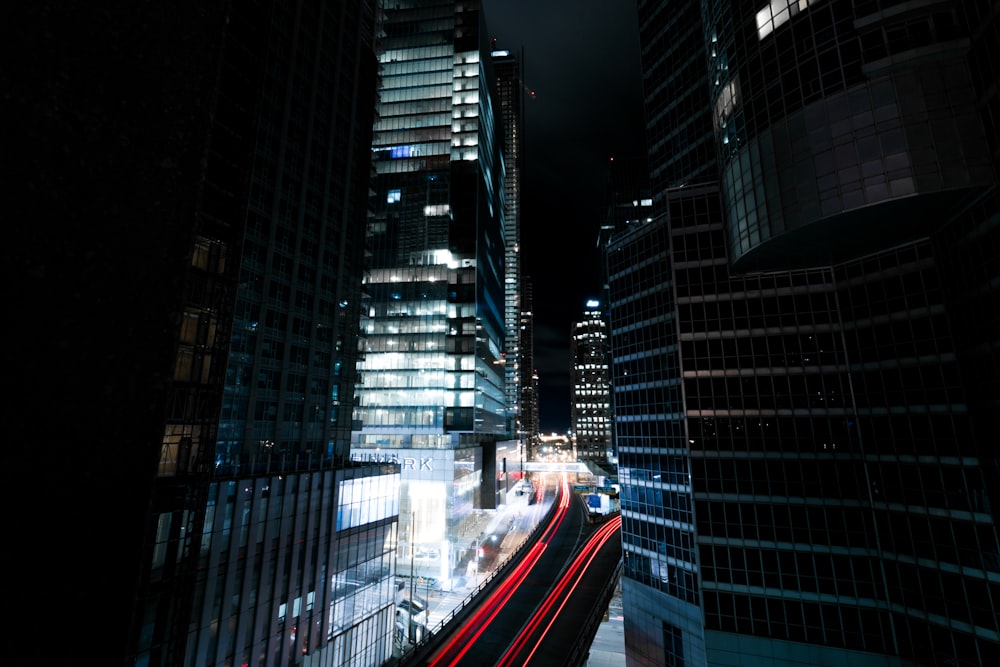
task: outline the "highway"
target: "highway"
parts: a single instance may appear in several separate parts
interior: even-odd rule
[[[536,530],[537,539],[520,550],[519,554],[489,586],[482,589],[473,600],[423,644],[403,658],[398,664],[452,667],[467,665],[527,666],[536,665],[577,667],[585,662],[588,648],[606,607],[616,580],[621,559],[620,516],[614,515],[598,523],[590,521],[583,498],[571,492],[565,476],[550,475],[552,481],[544,493],[554,495],[552,510]]]

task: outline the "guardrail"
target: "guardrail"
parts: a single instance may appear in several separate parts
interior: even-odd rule
[[[586,664],[590,649],[599,628],[600,624],[613,596],[623,568],[623,561],[619,560],[618,564],[602,590],[599,604],[595,605],[591,613],[585,621],[581,631],[578,635],[575,643],[570,647],[570,651],[565,662],[563,663],[564,667],[581,667]]]

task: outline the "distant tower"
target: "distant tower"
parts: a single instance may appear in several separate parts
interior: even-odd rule
[[[600,463],[607,463],[611,452],[612,421],[610,373],[609,369],[610,355],[608,325],[599,300],[589,300],[586,305],[582,320],[572,325],[570,341],[570,423],[575,439],[578,459]]]
[[[534,365],[534,337],[533,290],[531,278],[523,275],[521,282],[521,307],[519,327],[522,353],[520,370],[521,404],[521,430],[525,436],[523,444],[526,460],[534,459],[539,435],[539,396],[538,377]]]
[[[504,164],[504,204],[505,210],[504,231],[505,261],[504,268],[506,341],[505,346],[506,406],[511,425],[510,430],[516,439],[524,440],[521,398],[521,370],[524,342],[521,338],[520,318],[521,314],[520,294],[521,278],[520,246],[521,166],[523,158],[523,58],[507,50],[496,49],[491,52],[497,84],[498,127],[502,127]]]

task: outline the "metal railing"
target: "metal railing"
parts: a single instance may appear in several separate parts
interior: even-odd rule
[[[442,642],[447,635],[443,631],[445,627],[468,616],[476,605],[472,604],[480,594],[490,589],[510,571],[522,559],[526,547],[537,541],[551,516],[558,506],[553,502],[548,511],[536,524],[531,531],[498,565],[486,573],[483,580],[424,635],[419,641],[405,648],[401,655],[383,664],[385,666],[416,664],[416,659],[427,655]]]

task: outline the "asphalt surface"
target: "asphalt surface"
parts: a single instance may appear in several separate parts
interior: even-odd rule
[[[458,581],[452,591],[430,591],[428,627],[434,635],[427,646],[406,653],[399,664],[426,664],[429,646],[443,644],[445,639],[473,609],[491,587],[498,570],[511,561],[518,550],[527,547],[531,531],[543,521],[555,498],[555,486],[551,484],[541,502],[529,504],[526,496],[513,496],[510,504],[490,514],[488,524],[480,530],[483,535],[502,535],[502,542],[489,569]],[[537,566],[502,608],[489,627],[464,653],[457,665],[491,665],[497,662],[545,597],[587,535],[598,527],[589,522],[582,498],[574,497],[562,527],[550,542]],[[568,643],[576,640],[581,628],[597,613],[603,612],[595,607],[603,603],[607,582],[619,562],[621,545],[619,535],[595,562],[595,572],[575,590],[530,664],[537,665],[563,664],[567,657]],[[624,665],[624,635],[620,609],[620,596],[614,596],[610,603],[583,664],[593,667]]]

